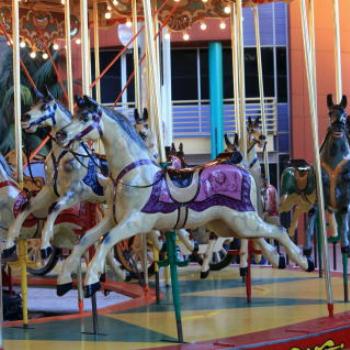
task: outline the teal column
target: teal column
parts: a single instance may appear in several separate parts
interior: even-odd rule
[[[210,95],[210,115],[211,131],[210,135],[211,141],[211,158],[213,159],[224,150],[224,125],[223,112],[224,114],[223,105],[223,50],[221,42],[213,42],[209,44],[209,73]]]

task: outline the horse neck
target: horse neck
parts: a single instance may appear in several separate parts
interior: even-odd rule
[[[101,124],[103,132],[101,139],[104,146],[112,177],[116,178],[125,167],[139,160],[148,160],[153,161],[146,146],[143,150],[122,128],[118,123],[114,121],[103,112],[101,120]],[[142,173],[142,167],[138,167],[134,170]]]
[[[347,136],[345,134],[339,138],[334,138],[332,134],[330,134],[324,144],[321,153],[321,161],[330,164],[333,168],[340,162],[346,158],[350,158],[350,148]]]

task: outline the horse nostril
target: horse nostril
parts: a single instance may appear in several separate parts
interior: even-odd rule
[[[26,113],[22,115],[21,120],[23,122],[28,122],[31,118],[29,113]]]

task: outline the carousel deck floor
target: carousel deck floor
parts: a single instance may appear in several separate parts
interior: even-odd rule
[[[35,321],[28,329],[15,328],[13,323],[5,323],[3,330],[6,350],[109,350],[150,349],[154,348],[171,349],[240,349],[239,343],[249,340],[264,341],[271,336],[289,332],[290,336],[298,336],[322,329],[322,325],[329,324],[325,302],[325,285],[323,279],[319,279],[316,273],[307,274],[297,269],[278,270],[267,267],[252,267],[253,283],[253,299],[250,306],[246,302],[244,285],[238,275],[238,269],[231,267],[219,272],[213,272],[207,280],[200,280],[198,267],[191,266],[180,270],[181,278],[181,294],[184,337],[187,344],[180,346],[176,345],[176,332],[174,316],[169,292],[163,288],[164,297],[160,305],[154,305],[154,295],[136,297],[132,300],[104,310],[99,316],[99,327],[101,334],[97,336],[81,333],[82,329],[86,331],[91,330],[91,316],[85,313],[83,318],[72,315]],[[338,275],[333,277],[336,316],[334,322],[342,327],[350,317],[350,305],[343,302],[342,278]],[[139,287],[127,285],[128,292]],[[272,349],[267,345],[261,349]],[[274,349],[283,349],[277,345]]]

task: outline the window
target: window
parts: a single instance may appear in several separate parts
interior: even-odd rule
[[[182,49],[180,50],[172,50],[172,86],[173,100],[198,100],[197,75],[197,49]]]
[[[288,102],[288,89],[287,68],[287,51],[285,47],[277,47],[276,49],[277,63],[277,70],[278,102]]]
[[[120,61],[118,60],[104,76],[101,80],[101,95],[102,103],[110,103],[114,102],[118,94],[121,90],[121,76]],[[116,55],[118,53],[115,51],[100,51],[100,66],[101,72],[103,71]],[[95,76],[94,67],[94,56],[92,53],[91,58],[91,63],[92,67],[93,77]]]

